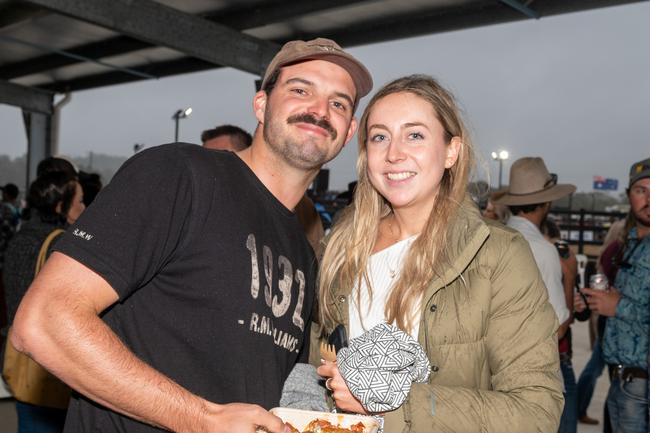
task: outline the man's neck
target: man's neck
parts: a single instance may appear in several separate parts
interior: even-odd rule
[[[516,216],[523,218],[529,221],[536,227],[539,229],[544,218],[544,214],[536,211],[532,212],[526,213],[519,212]]]
[[[249,167],[272,194],[288,209],[293,210],[303,196],[317,174],[318,170],[305,171],[289,165],[275,154],[269,150],[265,144],[257,145],[255,143],[248,148],[242,151],[236,153]]]
[[[637,232],[637,236],[639,239],[643,238],[648,235],[650,235],[650,226],[648,226],[641,224],[637,222],[636,226]]]

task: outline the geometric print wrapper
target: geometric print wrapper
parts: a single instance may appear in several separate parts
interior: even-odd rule
[[[401,406],[406,399],[410,390],[412,382],[427,382],[430,372],[430,363],[424,351],[417,341],[395,326],[384,323],[380,323],[362,335],[349,341],[349,346],[340,350],[337,355],[337,364],[340,372],[352,394],[357,398],[368,412],[382,412],[394,410]]]

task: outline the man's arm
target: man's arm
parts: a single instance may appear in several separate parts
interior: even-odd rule
[[[239,403],[223,405],[214,404],[196,396],[137,358],[99,317],[100,313],[119,299],[116,291],[100,276],[68,256],[55,252],[35,279],[24,298],[16,314],[10,341],[19,350],[26,353],[78,391],[104,406],[138,420],[176,432],[241,432],[254,433],[258,425],[270,432],[282,433],[285,427],[280,419],[270,414],[259,406]]]

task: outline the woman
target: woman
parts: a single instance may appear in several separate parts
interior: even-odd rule
[[[85,208],[83,201],[83,192],[76,178],[65,172],[49,172],[39,177],[31,184],[28,197],[29,219],[11,240],[6,251],[4,281],[9,323],[11,325],[19,304],[34,277],[34,272],[39,251],[45,239],[53,230],[64,227],[75,222]],[[66,410],[40,406],[16,401],[19,433],[44,432],[62,432]]]
[[[432,365],[428,383],[412,385],[407,399],[401,407],[385,414],[385,432],[556,432],[562,404],[556,334],[558,324],[528,246],[521,236],[497,223],[485,222],[465,192],[473,159],[471,144],[453,97],[429,76],[413,75],[388,83],[373,97],[361,118],[359,132],[358,184],[354,202],[332,231],[321,265],[319,311],[323,334],[330,333],[338,323],[345,325],[352,339],[382,321],[393,323],[419,341]],[[345,411],[366,413],[361,404],[352,396],[335,363],[324,362],[317,372],[327,380],[336,406]]]

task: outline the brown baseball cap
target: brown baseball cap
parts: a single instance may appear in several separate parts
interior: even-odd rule
[[[329,39],[323,38],[317,38],[309,41],[297,40],[287,42],[275,56],[270,63],[267,68],[262,81],[261,89],[266,89],[269,80],[277,70],[284,66],[310,60],[322,60],[331,62],[345,69],[350,75],[355,85],[357,93],[355,103],[371,91],[373,84],[371,76],[369,72],[362,63],[346,52],[335,42]]]
[[[630,187],[637,181],[641,179],[650,177],[650,158],[634,163],[630,168],[629,179],[629,185]]]

